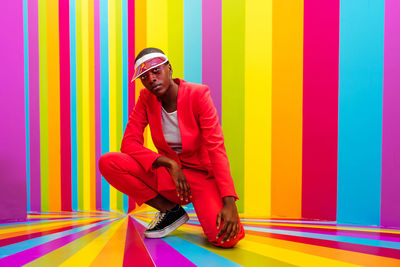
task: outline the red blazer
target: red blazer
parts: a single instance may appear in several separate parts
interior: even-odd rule
[[[177,100],[177,115],[181,135],[182,147],[182,151],[179,153],[174,152],[164,139],[161,122],[161,101],[154,95],[146,89],[141,90],[139,98],[133,111],[130,115],[121,146],[121,152],[129,154],[147,171],[153,170],[152,164],[158,157],[162,155],[175,160],[180,166],[198,169],[207,172],[209,177],[215,177],[216,183],[220,193],[221,197],[229,196],[233,196],[238,199],[237,195],[235,191],[225,147],[223,134],[215,107],[212,101],[209,88],[204,85],[190,83],[180,79],[174,79],[179,86]],[[153,142],[159,153],[157,153],[143,146],[144,141],[143,134],[145,128],[149,123]],[[169,181],[158,181],[158,190],[169,190],[176,187]]]

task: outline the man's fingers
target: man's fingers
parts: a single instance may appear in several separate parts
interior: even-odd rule
[[[219,238],[225,234],[223,233],[226,233],[227,224],[224,220],[224,222],[220,231],[218,235],[218,239]]]
[[[217,230],[219,230],[221,222],[221,215],[222,214],[218,213],[217,218],[216,225],[217,223]]]
[[[223,242],[227,241],[229,238],[231,233],[232,227],[232,223],[227,223],[227,225],[224,237],[222,241]]]

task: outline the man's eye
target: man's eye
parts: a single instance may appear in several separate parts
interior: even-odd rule
[[[147,75],[144,75],[140,76],[140,79],[143,80],[147,79]]]
[[[159,70],[159,68],[157,67],[153,69],[153,73],[157,73]]]

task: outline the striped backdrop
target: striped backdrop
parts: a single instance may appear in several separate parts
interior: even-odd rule
[[[222,125],[232,172],[240,199],[238,203],[239,210],[247,216],[303,218],[329,220],[337,220],[342,223],[400,226],[400,204],[400,196],[397,192],[400,185],[400,104],[400,38],[400,3],[396,0],[334,0],[330,1],[308,0],[118,0],[24,0],[24,11],[20,18],[24,20],[25,60],[26,120],[28,207],[30,211],[93,210],[127,212],[134,208],[134,200],[116,191],[101,176],[97,168],[98,158],[107,151],[118,151],[129,112],[133,109],[141,86],[140,82],[130,83],[135,55],[142,49],[149,46],[161,48],[169,56],[176,77],[209,85]],[[154,148],[147,128],[145,134],[146,147]]]

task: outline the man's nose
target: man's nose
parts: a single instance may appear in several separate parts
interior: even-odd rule
[[[150,71],[148,75],[149,82],[151,83],[155,81],[156,80],[155,75],[156,74],[154,74]]]

